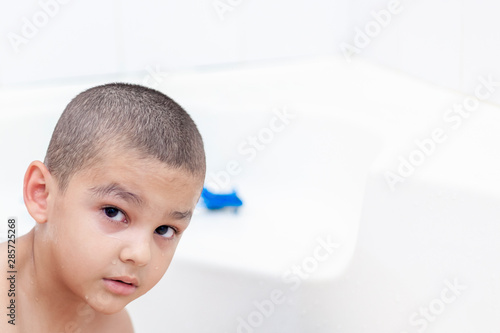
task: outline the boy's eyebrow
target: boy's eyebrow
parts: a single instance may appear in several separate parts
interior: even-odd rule
[[[139,206],[143,205],[143,201],[141,197],[135,194],[124,189],[123,187],[116,183],[112,183],[108,185],[97,186],[90,188],[92,194],[100,197],[111,196],[115,196],[123,199],[126,201],[133,202]],[[177,220],[184,220],[189,221],[193,213],[191,209],[186,211],[172,211],[169,215],[173,218]]]
[[[192,215],[192,210],[190,210],[183,212],[175,211],[170,213],[170,216],[177,220],[185,220],[189,222],[190,219]]]
[[[89,189],[95,195],[100,197],[109,196],[115,196],[121,198],[126,201],[135,203],[140,206],[143,205],[143,200],[137,195],[133,193],[126,190],[117,183],[112,183],[108,185],[97,186]]]

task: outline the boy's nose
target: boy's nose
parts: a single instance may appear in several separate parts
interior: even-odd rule
[[[134,233],[130,235],[130,239],[125,241],[120,253],[120,260],[125,263],[129,262],[134,264],[138,266],[145,266],[151,260],[150,235],[142,235],[138,233]]]

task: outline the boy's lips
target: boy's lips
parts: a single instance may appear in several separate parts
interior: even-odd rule
[[[103,278],[104,283],[108,290],[116,294],[127,296],[131,294],[136,290],[138,286],[138,282],[136,278],[132,277],[124,276],[119,276],[117,277]]]
[[[105,278],[105,279],[118,281],[133,285],[136,287],[138,286],[138,281],[135,277],[123,276],[116,276],[118,277],[113,277]]]

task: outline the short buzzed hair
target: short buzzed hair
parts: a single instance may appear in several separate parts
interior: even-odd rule
[[[204,178],[206,168],[205,156],[202,138],[194,122],[184,109],[170,98],[158,91],[138,85],[121,83],[112,83],[91,88],[79,94],[67,105],[54,130],[44,162],[51,173],[57,180],[61,191],[65,191],[72,176],[76,173],[96,163],[101,157],[101,151],[114,147],[134,151],[145,157],[152,157],[172,167],[186,170],[194,176]]]

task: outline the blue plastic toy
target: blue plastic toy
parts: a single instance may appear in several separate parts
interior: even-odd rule
[[[201,195],[203,202],[208,209],[213,210],[221,209],[227,207],[239,207],[243,204],[241,199],[237,195],[236,191],[233,190],[231,193],[223,194],[219,194],[213,193],[204,187]]]

